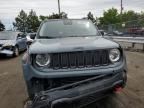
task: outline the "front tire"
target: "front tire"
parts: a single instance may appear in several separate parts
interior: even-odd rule
[[[16,45],[14,48],[13,56],[15,57],[19,56],[19,49]]]

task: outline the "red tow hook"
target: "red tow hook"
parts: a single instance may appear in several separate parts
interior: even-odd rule
[[[118,93],[122,92],[123,88],[120,86],[116,86],[114,89],[115,94],[116,93]]]

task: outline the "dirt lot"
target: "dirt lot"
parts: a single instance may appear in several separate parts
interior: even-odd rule
[[[126,52],[128,63],[129,72],[128,75],[128,80],[127,87],[120,93],[116,95],[110,96],[96,103],[94,103],[84,108],[144,108],[144,53],[128,52]],[[21,60],[22,54],[20,57],[16,58],[8,58],[0,57],[0,108],[23,108],[23,105],[26,99],[27,99],[27,95],[25,86],[22,73],[21,64]]]

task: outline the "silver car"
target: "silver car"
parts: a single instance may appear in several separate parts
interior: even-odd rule
[[[27,47],[26,41],[26,37],[24,33],[20,32],[5,31],[1,32],[0,33],[0,54],[3,55],[14,56],[18,56],[20,51],[22,51],[26,49]]]

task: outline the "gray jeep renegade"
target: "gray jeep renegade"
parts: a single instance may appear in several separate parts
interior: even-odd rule
[[[113,41],[103,38],[97,28],[92,22],[88,20],[76,19],[60,19],[56,20],[47,20],[42,23],[38,31],[35,39],[33,43],[29,46],[28,50],[25,54],[22,61],[23,68],[24,78],[26,82],[28,93],[31,100],[33,100],[33,108],[57,108],[64,107],[68,108],[67,106],[76,108],[77,106],[81,107],[97,100],[108,94],[121,89],[125,87],[127,76],[127,68],[125,55],[121,46],[117,43]]]

